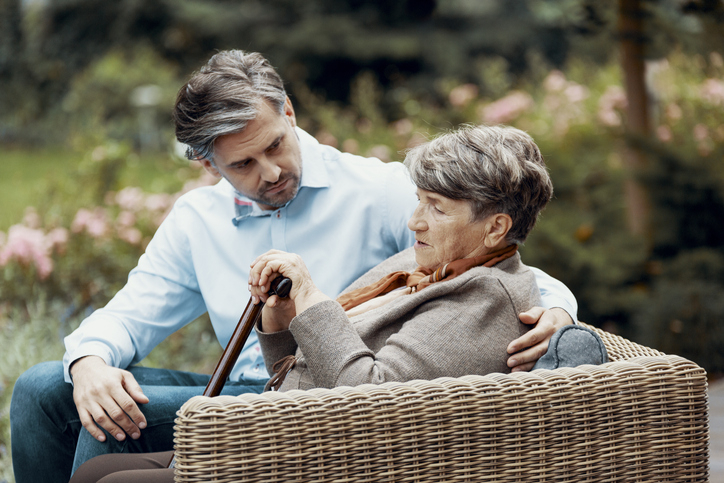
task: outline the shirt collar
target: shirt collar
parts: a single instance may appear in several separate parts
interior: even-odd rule
[[[306,188],[315,189],[326,188],[330,186],[329,176],[323,161],[324,151],[322,147],[314,137],[297,127],[295,129],[299,142],[302,159],[302,176],[299,190]],[[248,217],[253,217],[270,216],[275,210],[262,210],[257,203],[251,200],[234,189],[234,198],[235,216],[232,220],[235,226]],[[286,206],[294,202],[295,196]]]

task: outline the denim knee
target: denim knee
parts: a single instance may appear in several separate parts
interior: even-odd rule
[[[28,416],[37,417],[36,410],[54,413],[69,402],[72,402],[72,386],[64,381],[62,361],[50,361],[37,364],[26,371],[16,380],[11,398],[10,415],[11,424]]]

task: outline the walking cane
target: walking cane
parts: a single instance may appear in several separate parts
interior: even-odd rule
[[[233,333],[231,338],[220,359],[202,396],[213,397],[219,395],[253,328],[257,323],[261,315],[265,303],[261,301],[255,306],[250,299]],[[268,296],[276,295],[281,298],[287,297],[293,284],[289,278],[280,276],[271,281]],[[175,467],[175,455],[167,467],[171,468]]]

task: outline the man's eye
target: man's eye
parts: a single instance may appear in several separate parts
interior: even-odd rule
[[[279,141],[270,146],[268,149],[269,152],[275,151],[279,149],[281,145],[281,142]]]

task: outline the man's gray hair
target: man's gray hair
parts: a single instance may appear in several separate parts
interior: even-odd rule
[[[281,115],[286,98],[286,94],[282,79],[268,61],[259,53],[246,53],[240,50],[230,50],[217,53],[179,90],[173,113],[178,141],[189,146],[186,154],[189,159],[206,159],[212,161],[214,142],[218,137],[243,131],[251,120],[255,119],[262,102],[267,100]]]
[[[525,240],[535,224],[540,212],[552,197],[553,187],[540,151],[531,137],[521,130],[504,126],[466,126],[460,129],[444,134],[429,142],[411,149],[407,154],[405,161],[416,187],[453,199],[470,201],[473,214],[473,221],[480,220],[497,213],[508,214],[513,220],[512,226],[506,238],[508,242],[520,244]]]

